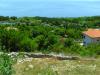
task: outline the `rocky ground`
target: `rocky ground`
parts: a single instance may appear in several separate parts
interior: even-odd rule
[[[13,65],[14,71],[15,69],[15,74],[13,75],[99,75],[100,73],[100,60],[99,58],[95,59],[97,58],[89,58],[91,59],[87,58],[81,59],[82,58],[71,60],[67,59],[65,60],[60,60],[56,58],[54,58],[54,56],[57,57],[72,58],[73,56],[72,57],[70,56],[54,55],[53,54],[51,58],[51,53],[49,58],[45,57],[44,56],[44,54],[38,53],[34,54],[30,53],[31,54],[23,53],[11,53],[7,55],[11,55],[13,59],[14,58],[17,57],[17,62]],[[36,58],[37,55],[41,55],[40,56],[42,55],[43,56],[41,59],[39,56]],[[32,56],[36,55],[35,56],[35,57]]]
[[[14,75],[99,75],[100,73],[100,60],[90,60],[92,61],[86,60],[88,61],[82,60],[84,61],[80,60],[61,60],[63,61],[59,60],[50,58],[26,58],[24,59],[19,59],[15,65],[13,66],[16,72],[16,74]]]

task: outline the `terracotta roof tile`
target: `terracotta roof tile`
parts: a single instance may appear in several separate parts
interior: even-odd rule
[[[88,31],[85,31],[82,33],[92,38],[100,38],[100,29],[88,29]]]

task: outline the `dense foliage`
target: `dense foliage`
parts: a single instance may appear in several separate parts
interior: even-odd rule
[[[89,17],[70,18],[56,18],[38,17],[22,17],[18,18],[14,16],[12,17],[8,17],[0,16],[0,43],[1,51],[4,51],[6,49],[7,52],[19,51],[24,52],[22,51],[29,52],[39,51],[44,52],[56,52],[60,53],[62,52],[66,54],[68,53],[68,54],[72,53],[71,54],[91,55],[95,55],[100,54],[100,49],[99,45],[90,45],[86,47],[80,45],[80,42],[82,42],[82,32],[87,29],[90,28],[100,28],[100,18],[99,16]]]
[[[13,72],[12,67],[13,62],[11,58],[11,57],[6,54],[2,53],[4,54],[0,54],[0,75],[12,75]]]

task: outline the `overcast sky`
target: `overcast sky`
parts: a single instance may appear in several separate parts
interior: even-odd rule
[[[99,7],[100,7],[100,1],[100,0],[4,0],[0,0],[0,15],[4,15],[13,16],[11,15],[20,16],[26,16],[24,15],[29,16],[55,16],[53,15],[58,16],[64,16],[64,15],[66,16],[75,14],[74,15],[76,14],[73,13],[77,13],[76,16],[78,14],[77,11],[80,13],[80,12],[85,11],[84,13],[86,14],[80,14],[79,16],[83,15],[81,16],[83,16],[87,14],[87,16],[90,12],[91,15],[99,15],[96,13],[100,13],[99,11],[100,11]],[[93,3],[88,3],[91,2]],[[99,1],[98,3],[97,1],[98,1]],[[87,5],[87,9],[86,7]],[[67,15],[65,14],[69,14]],[[79,9],[81,10],[78,10]],[[59,13],[56,13],[57,12]]]

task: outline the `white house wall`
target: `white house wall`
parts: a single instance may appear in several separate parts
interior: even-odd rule
[[[91,43],[100,43],[100,38],[92,38],[86,35],[84,35],[84,45],[87,45]]]

